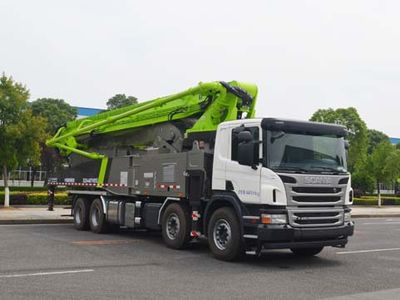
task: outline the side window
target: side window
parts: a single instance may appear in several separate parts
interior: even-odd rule
[[[238,156],[237,158],[238,152],[238,134],[243,131],[247,131],[251,132],[252,135],[254,140],[257,141],[259,140],[259,128],[257,127],[248,127],[240,126],[232,129],[231,148],[231,160],[236,161],[238,161]],[[259,149],[258,144],[254,149],[254,157],[257,158],[259,157]]]

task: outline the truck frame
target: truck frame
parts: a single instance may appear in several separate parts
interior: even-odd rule
[[[161,230],[164,243],[170,248],[183,249],[192,241],[205,237],[214,256],[223,260],[234,260],[246,253],[259,255],[263,249],[290,249],[297,255],[316,255],[326,246],[344,247],[355,229],[350,217],[352,194],[350,174],[346,170],[345,144],[346,128],[336,125],[270,118],[254,119],[257,90],[255,85],[233,81],[204,83],[180,93],[107,112],[91,117],[70,122],[58,130],[54,137],[47,141],[47,145],[57,148],[66,161],[66,167],[49,178],[49,189],[52,194],[57,186],[68,186],[75,226],[79,230],[91,229],[94,233],[103,233],[122,226],[135,229]]]

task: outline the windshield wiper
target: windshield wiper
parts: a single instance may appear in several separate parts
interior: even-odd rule
[[[332,167],[322,166],[310,166],[310,168],[315,169],[319,169],[329,171],[336,173],[346,173],[345,171],[341,171],[337,169]]]
[[[287,171],[298,172],[307,173],[309,170],[299,167],[293,166],[284,166],[286,167],[282,167],[274,168],[274,170],[281,171]]]

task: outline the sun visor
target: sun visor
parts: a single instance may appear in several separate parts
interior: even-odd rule
[[[334,135],[338,137],[346,137],[348,133],[346,127],[340,125],[316,122],[308,122],[302,121],[290,120],[271,118],[264,118],[261,123],[261,127],[266,130],[287,132],[299,134],[320,135]]]

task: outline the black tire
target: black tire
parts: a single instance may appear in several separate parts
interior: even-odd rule
[[[306,257],[314,256],[318,254],[322,251],[324,247],[313,247],[311,248],[292,248],[291,251],[296,255]]]
[[[83,198],[78,198],[75,203],[74,206],[74,212],[73,217],[74,221],[74,225],[77,230],[81,230],[81,231],[90,229],[89,228],[89,211],[90,209],[88,200]]]
[[[89,220],[90,228],[92,232],[100,234],[100,233],[104,233],[109,232],[110,228],[110,227],[107,221],[106,222],[106,217],[104,213],[103,206],[101,200],[97,198],[97,199],[93,200],[93,201],[90,207]]]
[[[233,261],[242,257],[244,253],[244,247],[241,236],[240,226],[237,215],[233,209],[229,207],[223,207],[216,210],[211,216],[208,227],[208,239],[209,247],[214,256],[218,259],[226,261]]]
[[[182,205],[175,203],[171,203],[165,210],[162,217],[162,235],[164,243],[170,248],[177,249],[181,249],[185,248],[191,239],[190,234],[190,215],[188,209]]]

